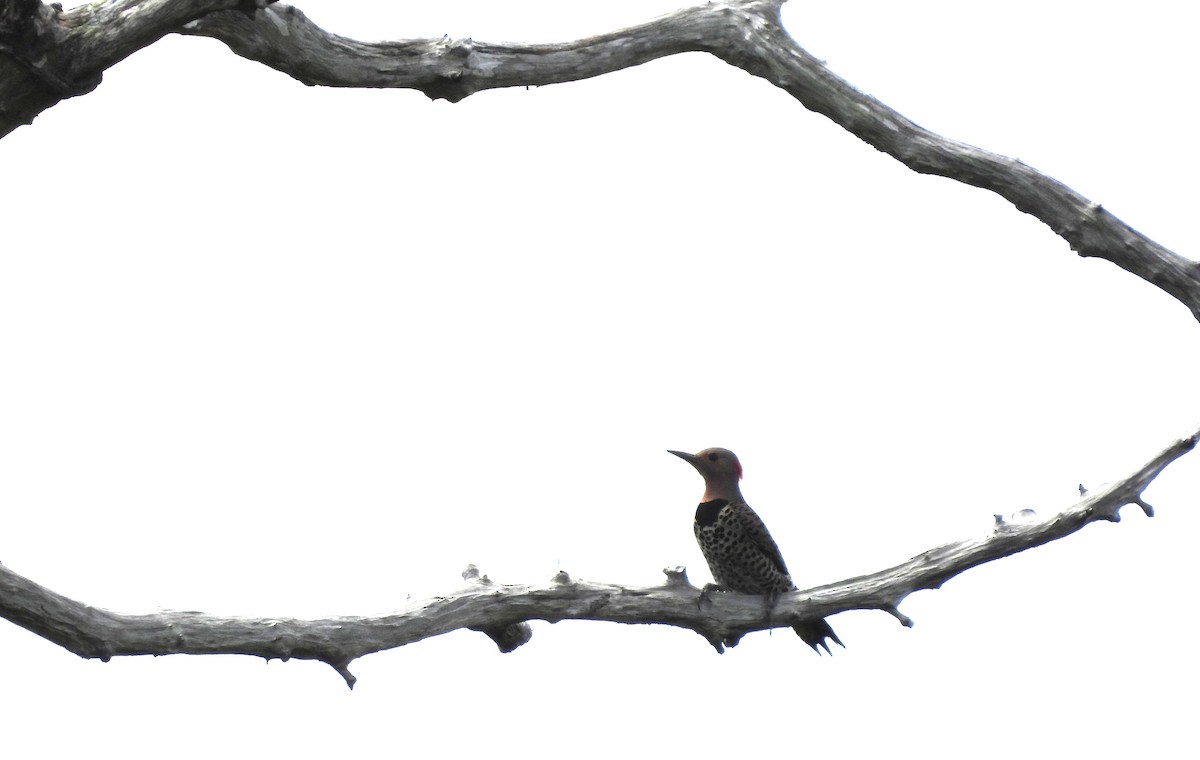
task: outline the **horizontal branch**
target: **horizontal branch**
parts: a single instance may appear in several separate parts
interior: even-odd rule
[[[538,86],[569,82],[600,76],[681,52],[700,52],[727,45],[723,38],[742,33],[743,21],[731,14],[731,7],[758,4],[743,2],[713,3],[679,10],[649,22],[576,41],[546,44],[500,44],[448,37],[381,42],[362,42],[327,32],[308,19],[298,8],[278,3],[253,19],[234,13],[214,13],[185,26],[179,33],[210,37],[220,40],[238,55],[268,65],[306,84],[332,87],[417,89],[431,98],[456,102],[485,89]]]
[[[284,660],[292,658],[325,661],[353,687],[355,680],[348,667],[357,658],[463,628],[483,632],[507,652],[531,640],[527,621],[589,620],[633,624],[663,624],[692,630],[704,636],[719,652],[752,631],[791,626],[800,621],[856,609],[877,609],[889,612],[907,626],[913,622],[898,610],[903,599],[916,590],[938,588],[948,579],[978,565],[1062,538],[1097,520],[1118,521],[1122,505],[1137,503],[1149,517],[1154,512],[1141,496],[1145,488],[1169,464],[1193,448],[1200,437],[1199,431],[1174,443],[1127,478],[1088,495],[1060,514],[1041,521],[1025,513],[1012,522],[999,519],[989,535],[939,546],[895,567],[830,585],[784,594],[768,613],[761,597],[728,592],[701,596],[681,568],[667,570],[666,584],[640,588],[576,581],[561,572],[546,586],[496,585],[471,567],[464,574],[469,587],[452,595],[424,601],[396,614],[374,617],[344,617],[310,620],[283,618],[235,618],[169,611],[148,615],[128,615],[95,608],[62,596],[0,566],[0,616],[82,656],[106,661],[117,655],[242,654]]]

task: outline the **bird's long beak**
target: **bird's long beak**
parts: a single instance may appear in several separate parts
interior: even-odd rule
[[[694,454],[678,451],[668,450],[669,453],[679,457],[690,464],[699,470],[699,459]]]

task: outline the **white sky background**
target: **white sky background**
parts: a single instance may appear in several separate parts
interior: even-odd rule
[[[679,56],[579,84],[478,94],[455,106],[412,92],[313,89],[232,55],[216,41],[169,37],[109,71],[97,92],[59,105],[0,142],[5,236],[0,261],[0,562],[60,593],[124,613],[166,608],[264,616],[369,615],[458,588],[467,562],[501,582],[541,583],[559,569],[595,581],[654,584],[662,567],[685,563],[697,583],[710,579],[690,531],[700,478],[664,450],[728,446],[744,460],[746,497],[769,524],[801,586],[878,570],[938,544],[988,531],[994,514],[1030,507],[1049,515],[1087,486],[1122,476],[1199,422],[1200,327],[1175,300],[1107,262],[1081,259],[1043,225],[992,194],[909,171],[767,84],[705,55]],[[327,665],[232,657],[82,660],[8,623],[0,625],[0,700],[6,757],[33,757],[118,746],[130,757],[401,755],[539,757],[754,754],[911,757],[1186,756],[1197,675],[1191,608],[1200,460],[1195,454],[1171,467],[1148,492],[1155,520],[1127,507],[1124,520],[973,571],[902,605],[917,625],[908,631],[882,612],[846,613],[831,620],[849,649],[818,659],[791,633],[755,634],[721,657],[694,633],[662,627],[535,623],[532,643],[505,657],[483,635],[461,632],[356,661],[353,693]],[[1006,3],[792,3],[784,14],[794,36],[835,71],[929,129],[1028,162],[1097,201],[1163,245],[1196,256],[1195,20],[1184,4]],[[451,35],[486,40],[554,41],[636,23],[676,7],[674,2],[299,2],[312,19],[339,33],[371,39]]]

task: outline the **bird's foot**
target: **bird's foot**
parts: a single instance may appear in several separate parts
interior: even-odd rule
[[[700,608],[707,604],[711,604],[711,599],[710,594],[714,591],[718,591],[722,592],[726,590],[717,584],[709,583],[703,586],[700,591],[697,604],[699,609]]]
[[[765,606],[764,615],[764,620],[769,623],[772,617],[773,610],[778,603],[782,595],[781,591],[770,591],[764,594],[764,602]]]

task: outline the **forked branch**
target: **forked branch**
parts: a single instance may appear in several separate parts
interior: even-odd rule
[[[1200,431],[1175,442],[1129,476],[1090,494],[1059,514],[1039,520],[1026,514],[1014,522],[999,519],[988,535],[936,547],[904,563],[872,574],[783,595],[768,614],[761,597],[730,593],[712,594],[701,604],[699,590],[689,583],[682,568],[667,570],[666,584],[636,588],[572,580],[563,572],[543,586],[497,585],[471,567],[463,574],[468,587],[453,594],[417,603],[402,612],[378,617],[345,617],[310,620],[286,618],[233,618],[169,611],[148,615],[127,615],[100,609],[64,597],[0,566],[0,615],[82,657],[106,660],[118,655],[243,654],[272,659],[308,659],[329,663],[352,688],[355,680],[348,667],[355,658],[463,628],[486,633],[505,652],[530,641],[529,621],[591,620],[620,623],[670,625],[698,632],[720,652],[749,632],[793,625],[798,621],[856,609],[877,609],[889,612],[907,626],[913,623],[898,610],[903,599],[916,590],[938,588],[948,579],[978,565],[1062,538],[1097,520],[1118,521],[1121,506],[1137,503],[1148,517],[1154,513],[1141,494],[1165,467],[1196,446]]]

